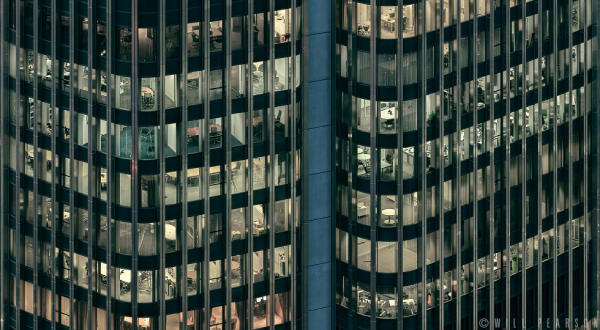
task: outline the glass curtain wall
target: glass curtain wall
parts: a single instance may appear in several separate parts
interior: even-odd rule
[[[337,0],[336,5],[337,136],[336,140],[337,174],[336,197],[337,326],[348,329],[479,328],[479,319],[499,319],[503,328],[511,327],[514,319],[519,327],[533,327],[543,320],[582,320],[594,314],[584,294],[593,288],[586,272],[594,255],[586,229],[590,227],[591,193],[595,190],[589,179],[595,172],[590,154],[592,126],[596,62],[591,58],[598,40],[592,25],[593,1],[492,0],[442,0],[402,1]]]
[[[131,0],[68,1],[2,0],[2,109],[3,221],[8,251],[1,270],[7,274],[7,306],[2,312],[8,328],[61,326],[93,329],[253,329],[296,326],[299,296],[297,281],[301,192],[299,188],[302,120],[301,85],[301,1],[207,0],[201,1]]]

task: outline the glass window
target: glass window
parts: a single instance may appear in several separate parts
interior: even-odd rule
[[[127,61],[131,60],[131,52],[132,36],[130,28],[121,28],[118,30],[119,34],[119,41],[117,45],[117,52],[119,60],[125,60]]]
[[[286,105],[284,106],[280,106],[275,108],[274,113],[274,121],[275,139],[277,143],[283,143],[284,139],[288,137],[289,131],[289,117],[288,106]]]
[[[372,6],[360,3],[356,3],[356,22],[357,20],[356,31],[357,35],[364,37],[370,37],[371,25],[370,17],[371,7]]]
[[[370,53],[358,50],[356,53],[357,55],[357,67],[356,72],[357,82],[359,83],[370,84],[370,57],[371,57]]]
[[[371,156],[370,152],[371,152],[370,147],[362,146],[356,146],[357,172],[357,176],[367,179],[370,177],[371,168],[371,164],[370,160]]]
[[[140,184],[141,184],[140,199],[141,207],[158,207],[160,204],[160,195],[159,186],[158,175],[141,175]]]
[[[266,82],[265,77],[267,77],[267,71],[268,61],[263,62],[257,62],[253,63],[252,80],[253,85],[252,86],[253,91],[253,95],[257,95],[262,94],[266,92]]]
[[[101,103],[106,103],[107,91],[107,76],[105,71],[100,71],[100,74],[95,77],[98,80],[94,82],[95,86],[99,86],[98,90],[96,90],[96,100]],[[111,81],[111,87],[114,86],[114,81]]]
[[[160,127],[150,126],[152,127],[140,127],[139,130],[138,142],[139,144],[139,153],[138,155],[139,159],[153,159],[158,157],[158,148]]]
[[[246,113],[241,113],[231,114],[231,139],[232,147],[236,147],[238,146],[245,145],[246,143],[247,128]]]
[[[202,36],[201,31],[201,24],[198,22],[187,23],[187,42],[188,56],[192,57],[199,56],[202,52],[202,45],[201,40]]]
[[[395,39],[396,37],[397,16],[396,15],[396,7],[392,6],[379,6],[380,14],[380,19],[378,33],[378,37],[384,39]]]
[[[156,255],[158,250],[157,231],[157,223],[137,223],[138,253],[140,255],[147,256]]]
[[[345,263],[348,263],[348,233],[342,230],[338,229],[336,229],[336,247],[337,245],[336,257],[341,261]]]
[[[104,22],[98,21],[97,23],[96,34],[97,32],[96,39],[96,54],[100,56],[106,56],[106,25]]]
[[[138,53],[138,60],[141,62],[151,62],[156,61],[157,57],[157,52],[158,48],[157,45],[158,39],[154,28],[138,28],[138,42],[139,46]]]
[[[371,311],[371,294],[369,290],[369,285],[364,283],[358,282],[356,291],[357,297],[357,313],[364,315],[370,315]]]
[[[131,110],[131,78],[129,77],[116,75],[114,78],[114,82],[111,87],[119,92],[113,92],[112,94],[114,98],[113,101],[113,106],[119,109],[127,110]]]
[[[169,26],[165,28],[165,54],[166,58],[179,58],[180,54],[180,29],[178,24],[173,26]]]
[[[377,86],[397,86],[396,73],[396,54],[378,54],[377,65]]]
[[[275,66],[274,89],[276,91],[285,90],[289,88],[289,72],[290,74],[289,65],[290,58],[280,58],[275,60]]]
[[[412,239],[403,241],[402,245],[403,261],[403,271],[404,273],[418,269],[418,255],[419,251],[418,248],[417,239]]]
[[[231,33],[231,46],[232,50],[240,50],[247,47],[246,42],[246,36],[247,24],[246,17],[231,17],[231,24],[232,28]]]
[[[107,133],[107,129],[106,120],[105,120],[97,118],[94,119],[95,123],[94,126],[96,127],[95,132],[92,132],[96,135],[93,137],[96,141],[96,150],[106,153]]]
[[[42,85],[49,88],[51,87],[53,72],[52,62],[50,57],[42,54],[40,54],[38,58],[38,79]]]
[[[397,102],[378,102],[379,112],[378,114],[379,118],[379,132],[389,134],[396,134],[396,123],[398,119],[398,113]]]
[[[180,180],[178,171],[173,171],[165,173],[165,187],[164,185],[165,202],[167,205],[171,205],[175,204],[180,200],[179,196],[180,190],[178,189]]]
[[[187,90],[187,99],[188,105],[193,105],[202,103],[203,88],[204,90],[203,83],[203,71],[194,71],[188,73],[186,86]]]
[[[145,111],[150,111],[158,109],[158,78],[141,78],[141,82],[140,86],[139,97],[140,110]]]
[[[255,236],[259,236],[266,233],[267,227],[267,218],[265,212],[267,204],[262,205],[254,205],[252,214],[253,220],[253,232]]]
[[[397,308],[396,299],[397,301],[396,288],[390,288],[382,289],[378,288],[378,291],[385,291],[385,293],[381,292],[377,292],[377,313],[378,317],[391,319],[396,318]]]
[[[286,232],[289,228],[289,221],[291,210],[290,211],[291,204],[290,206],[289,200],[285,199],[285,200],[276,201],[274,208],[274,224],[276,232]]]
[[[233,209],[231,212],[231,240],[237,240],[244,239],[246,235],[246,206],[241,208]]]
[[[165,139],[164,144],[164,157],[171,157],[179,154],[179,131],[177,122],[171,124],[165,124],[165,130],[166,132],[164,138]]]
[[[214,70],[210,72],[209,87],[209,100],[215,100],[222,99],[223,95],[223,70]]]
[[[254,181],[253,184],[253,189],[256,190],[264,188],[267,186],[267,170],[266,172],[268,159],[266,156],[262,157],[258,157],[253,159],[253,171],[254,169],[253,176]]]
[[[179,92],[180,88],[179,83],[179,77],[176,73],[172,75],[166,75],[164,83],[165,85],[165,108],[174,108],[179,106]]]
[[[265,44],[266,37],[265,20],[265,14],[263,13],[258,13],[260,14],[255,14],[253,20],[254,25],[253,30],[253,41],[254,47],[260,46],[264,46]]]
[[[246,93],[246,65],[236,65],[231,67],[231,98],[238,98],[244,96]]]
[[[210,22],[210,29],[209,34],[210,42],[210,51],[219,51],[223,49],[223,22],[224,21],[220,20],[218,21],[214,21]]]
[[[179,239],[178,234],[180,230],[176,219],[172,219],[174,220],[169,220],[165,221],[165,225],[163,233],[165,240],[165,249],[166,253],[170,253],[179,250]],[[173,282],[177,282],[174,280],[173,278]]]
[[[395,195],[384,195],[380,197],[380,206],[381,212],[380,214],[379,225],[385,227],[395,227],[397,222],[397,218],[398,214],[397,209],[397,201]]]
[[[78,36],[78,47],[81,49],[87,49],[88,33],[89,22],[87,17],[83,18],[79,18],[78,17],[79,23],[77,27],[76,36]]]
[[[387,274],[397,273],[397,262],[398,258],[397,253],[397,242],[389,242],[377,241],[377,272],[380,273],[389,273]]]
[[[212,149],[217,149],[222,147],[222,136],[223,132],[222,121],[223,118],[217,118],[213,119],[209,119],[209,148]]]
[[[291,26],[290,9],[285,9],[281,10],[274,11],[274,43],[283,43],[289,41],[290,37]]]
[[[113,152],[115,156],[123,158],[130,158],[131,152],[131,127],[117,124],[113,124],[113,128],[110,133],[114,134],[112,138],[114,147]]]
[[[209,170],[209,176],[208,180],[209,188],[209,196],[218,196],[224,194],[225,173],[222,166],[216,165],[218,166],[211,166]]]
[[[363,193],[359,191],[356,191],[357,196],[356,197],[356,212],[357,222],[364,225],[370,225],[370,198],[369,194]]]
[[[154,293],[155,276],[156,276],[155,271],[138,271],[137,278],[137,287],[138,303],[149,303],[157,300],[157,296]],[[139,322],[143,320],[143,317],[137,320]]]

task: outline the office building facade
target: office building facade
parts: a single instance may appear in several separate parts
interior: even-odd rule
[[[356,329],[595,328],[599,326],[599,161],[598,0],[154,0],[113,1],[1,0],[0,4],[0,182],[2,295],[0,324],[3,328],[148,329]]]
[[[417,1],[336,0],[336,22],[336,198],[336,325],[345,329],[438,329],[594,327],[590,320],[597,316],[596,224],[597,192],[597,45],[596,24],[598,1],[429,0]]]
[[[207,329],[296,328],[300,310],[298,284],[301,195],[300,183],[303,118],[302,90],[302,2],[265,0],[189,1],[120,1],[2,0],[0,10],[2,69],[2,328],[149,329]]]

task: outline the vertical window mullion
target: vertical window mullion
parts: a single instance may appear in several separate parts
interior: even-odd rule
[[[14,192],[15,212],[15,230],[14,234],[15,238],[14,242],[20,242],[25,239],[22,237],[21,220],[21,207],[20,203],[21,185],[21,174],[24,170],[24,165],[21,164],[24,157],[21,144],[22,128],[24,124],[23,119],[23,114],[24,110],[21,92],[21,70],[15,68],[16,78],[15,88],[16,99],[15,97],[16,129],[15,141],[16,147],[16,167]],[[22,258],[21,243],[14,245],[16,263],[15,272],[14,288],[15,292],[16,312],[22,307],[22,299],[23,293],[21,289],[21,268],[20,266]],[[21,17],[23,8],[19,3],[15,3],[16,19],[15,62],[19,65],[21,58],[21,38],[19,37],[23,32]],[[17,312],[15,314],[16,329],[21,330],[21,313]]]
[[[265,14],[265,19],[269,24],[268,28],[265,23],[265,29],[267,32],[269,56],[268,75],[268,90],[269,100],[267,114],[268,127],[269,131],[268,135],[269,157],[268,166],[266,173],[269,177],[267,182],[269,191],[268,214],[269,232],[269,247],[268,251],[269,265],[269,277],[268,281],[269,303],[269,309],[267,319],[273,328],[274,320],[275,279],[274,274],[275,228],[274,214],[275,198],[275,183],[274,179],[275,161],[275,144],[274,115],[275,105],[274,72],[275,68],[274,64],[275,60],[274,43],[274,26],[275,0],[269,0],[269,9],[268,14]]]
[[[478,186],[479,182],[478,167],[478,158],[479,154],[477,138],[477,133],[479,124],[478,119],[478,60],[478,48],[479,44],[478,39],[479,35],[478,26],[478,16],[479,18],[478,6],[479,0],[473,0],[472,4],[473,18],[472,24],[473,28],[473,33],[470,37],[470,42],[472,45],[472,74],[471,91],[473,99],[472,105],[473,118],[472,129],[470,129],[469,138],[473,146],[472,162],[473,164],[472,177],[473,201],[473,214],[472,218],[473,224],[473,231],[471,235],[473,239],[473,292],[472,315],[471,322],[474,329],[478,329],[479,295],[479,275],[479,244],[478,225],[479,219]]]
[[[584,40],[584,71],[583,76],[584,86],[583,109],[584,145],[583,160],[584,176],[583,180],[584,184],[583,205],[584,213],[583,217],[584,227],[583,226],[584,238],[583,277],[584,281],[583,288],[583,314],[584,320],[588,320],[589,316],[588,306],[589,292],[589,285],[588,281],[590,281],[588,273],[589,264],[590,243],[588,243],[589,219],[590,215],[588,214],[589,202],[588,194],[589,166],[589,156],[591,147],[590,134],[587,122],[589,117],[588,112],[588,94],[590,90],[588,86],[588,37],[588,10],[592,9],[588,6],[589,2],[585,1],[584,10],[582,15],[584,18],[584,26],[583,30]]]
[[[289,305],[291,309],[291,328],[296,329],[297,301],[297,278],[296,274],[297,252],[297,245],[296,234],[297,230],[296,217],[297,211],[296,194],[296,189],[297,185],[296,174],[297,169],[296,165],[297,145],[296,141],[297,133],[296,118],[298,109],[297,105],[296,90],[297,90],[296,83],[296,44],[297,40],[296,23],[296,16],[297,2],[293,0],[291,2],[291,78],[288,80],[291,92],[290,116],[289,114],[291,128],[290,133],[290,153],[289,157],[290,161],[288,166],[291,170],[289,172],[289,182],[291,186],[291,195],[290,199],[291,207],[291,214],[289,220],[291,236],[290,262],[291,286],[290,290]]]
[[[397,104],[396,119],[397,159],[398,168],[396,170],[396,201],[397,215],[396,232],[397,240],[396,247],[397,251],[396,300],[397,301],[396,328],[399,330],[403,330],[403,322],[404,316],[403,305],[399,304],[404,300],[403,294],[403,271],[404,273],[403,264],[404,260],[403,255],[403,239],[404,223],[403,219],[404,209],[404,191],[403,187],[404,155],[404,135],[402,121],[403,116],[404,92],[404,87],[402,78],[403,74],[404,42],[403,33],[404,27],[403,20],[397,19],[398,23],[396,30],[396,46],[397,50],[395,59]],[[397,17],[400,17],[400,13],[403,13],[404,7],[404,0],[398,0],[396,9]]]
[[[537,82],[537,102],[536,106],[538,110],[537,123],[538,128],[537,143],[537,148],[538,152],[537,161],[539,165],[537,171],[537,185],[536,189],[537,197],[537,241],[538,245],[537,268],[537,318],[541,319],[543,315],[542,303],[543,295],[542,275],[543,263],[543,242],[542,237],[543,233],[541,212],[542,208],[541,202],[542,198],[542,176],[543,146],[542,139],[544,130],[542,124],[543,95],[542,76],[542,62],[543,56],[542,52],[543,48],[542,38],[543,34],[543,15],[542,2],[538,1],[537,11],[538,17],[538,25],[536,33],[539,36],[536,44],[537,52],[537,69],[538,73]]]
[[[495,149],[494,140],[496,128],[494,124],[495,118],[495,101],[494,97],[495,83],[495,54],[494,50],[495,36],[495,15],[496,9],[495,0],[489,0],[490,15],[488,37],[487,43],[486,60],[489,61],[489,85],[486,99],[490,109],[489,123],[487,133],[487,148],[490,154],[489,176],[493,179],[488,181],[488,185],[486,187],[489,197],[490,202],[488,219],[490,219],[488,224],[489,232],[489,253],[488,262],[489,280],[489,288],[490,292],[488,305],[489,311],[489,320],[495,320],[495,274],[494,267],[495,245],[495,224],[498,219],[496,219],[495,208]]]
[[[160,236],[158,241],[159,245],[158,297],[159,303],[159,324],[158,328],[162,330],[166,329],[166,299],[165,295],[166,259],[165,255],[166,251],[165,245],[166,241],[165,235],[166,231],[165,200],[166,195],[165,186],[165,108],[165,94],[166,44],[166,27],[165,23],[166,19],[166,0],[159,0],[159,31],[157,35],[159,36],[159,72],[160,78],[158,83],[159,91],[158,97],[159,105],[158,109],[159,113],[159,135],[158,139],[159,175],[159,190],[160,194],[159,209],[159,229],[157,232]],[[178,183],[175,189],[180,189]],[[176,242],[178,235],[176,230]],[[174,192],[178,195],[178,191]],[[183,228],[179,225],[179,229]],[[174,225],[177,229],[177,224]]]
[[[418,134],[418,153],[415,149],[415,154],[419,154],[418,185],[418,189],[420,197],[419,207],[420,235],[418,244],[420,253],[419,257],[420,279],[420,309],[421,313],[420,318],[420,325],[422,329],[427,329],[427,296],[426,292],[427,272],[426,252],[427,250],[427,214],[426,216],[427,204],[426,173],[426,144],[427,138],[425,121],[426,117],[427,75],[426,66],[427,44],[426,40],[427,32],[427,26],[426,3],[421,1],[419,11],[421,22],[418,33],[418,76],[418,98],[417,102],[418,112],[418,122],[417,126]]]
[[[377,139],[377,103],[376,99],[377,91],[376,77],[377,61],[376,35],[377,27],[377,17],[378,7],[375,0],[370,0],[370,34],[369,39],[370,43],[369,72],[369,86],[370,92],[369,96],[370,108],[370,127],[369,132],[370,154],[370,164],[369,189],[370,207],[369,212],[370,226],[370,279],[369,288],[371,301],[370,302],[370,325],[371,329],[376,329],[377,323],[376,317],[377,305],[377,287],[376,283],[377,267],[377,220],[378,216],[377,199],[377,184],[378,152],[376,143]]]
[[[94,226],[95,220],[98,215],[93,211],[93,202],[95,195],[96,172],[94,168],[94,159],[93,154],[96,146],[95,139],[96,134],[95,130],[100,128],[94,124],[96,120],[93,113],[95,98],[94,92],[96,88],[93,80],[95,68],[95,63],[94,59],[95,51],[96,27],[95,2],[90,0],[87,4],[88,30],[87,41],[87,62],[88,70],[87,83],[88,87],[87,106],[87,118],[88,122],[87,135],[88,142],[87,151],[87,161],[88,169],[87,178],[88,182],[87,201],[88,230],[87,253],[87,328],[93,328],[93,304],[94,278],[95,270],[93,256],[94,244],[96,244]],[[96,74],[101,75],[100,71],[96,71]]]
[[[248,256],[247,254],[248,264],[246,275],[248,286],[248,298],[247,302],[248,320],[248,326],[252,329],[254,321],[254,281],[253,270],[254,264],[253,260],[254,252],[254,231],[253,222],[254,200],[254,136],[253,132],[254,128],[252,123],[254,114],[252,66],[254,58],[254,37],[253,33],[254,25],[254,0],[248,0],[248,16],[247,37],[248,41],[247,64],[247,120],[249,124],[247,129],[248,151],[248,168],[247,172],[248,182],[248,202],[246,219]]]
[[[461,187],[462,175],[461,164],[462,160],[458,149],[461,147],[461,143],[460,138],[462,126],[462,112],[461,95],[463,86],[461,74],[462,70],[461,43],[461,14],[462,12],[461,7],[462,1],[458,0],[454,0],[456,2],[456,47],[457,51],[456,58],[456,71],[457,79],[455,92],[456,96],[455,101],[457,110],[455,135],[454,139],[455,145],[459,146],[453,153],[453,163],[456,164],[455,181],[453,189],[456,196],[456,229],[455,233],[456,257],[456,280],[457,284],[456,301],[456,312],[455,316],[457,328],[461,328],[462,318],[462,280],[460,280],[462,277],[462,227]]]
[[[231,0],[226,0],[225,3],[224,38],[225,63],[224,80],[225,112],[225,127],[224,132],[225,142],[224,146],[225,150],[225,174],[226,178],[225,183],[225,211],[223,232],[225,236],[225,265],[226,279],[225,283],[226,309],[225,315],[226,321],[226,329],[231,329],[231,315],[232,299],[231,276],[232,250],[231,245],[232,237],[231,233],[232,223],[231,215],[232,203],[232,181],[231,171],[232,169],[232,121],[232,106],[231,83],[232,55],[232,46],[231,35],[232,21],[231,17],[232,13],[232,5]]]
[[[138,235],[137,231],[139,218],[139,209],[140,205],[139,200],[140,189],[139,166],[139,138],[138,134],[139,100],[139,83],[138,64],[139,50],[138,17],[138,0],[131,0],[131,38],[132,42],[131,51],[131,131],[131,206],[132,215],[131,213],[132,256],[131,285],[132,325],[136,326],[138,323]]]
[[[38,211],[40,198],[39,197],[39,187],[38,185],[40,166],[39,167],[40,157],[38,133],[39,133],[38,126],[40,108],[39,93],[39,37],[39,0],[33,0],[33,54],[34,58],[33,63],[33,105],[34,109],[33,128],[33,205],[35,209],[32,222],[33,226],[33,285],[34,289],[32,298],[33,302],[33,315],[38,315],[38,301],[39,297],[37,288],[39,284],[38,279],[39,269],[37,259],[39,246],[38,242],[39,236],[39,224]],[[36,316],[33,319],[33,328],[38,328],[38,320]]]
[[[445,231],[444,202],[444,177],[445,179],[444,144],[445,139],[444,132],[445,117],[444,98],[444,73],[443,69],[444,49],[444,33],[445,29],[444,18],[444,1],[440,1],[439,8],[439,28],[438,63],[439,67],[438,76],[438,84],[439,102],[440,102],[438,115],[439,135],[438,148],[439,161],[438,188],[438,194],[437,203],[439,222],[438,239],[437,239],[439,258],[439,298],[438,323],[442,328],[444,324],[445,303],[444,299],[445,295],[444,284],[445,267],[444,242],[445,237],[444,233]]]
[[[103,274],[106,278],[107,287],[106,292],[106,318],[105,320],[107,328],[111,328],[112,312],[112,265],[113,261],[112,210],[114,182],[115,177],[112,154],[112,114],[113,96],[112,87],[113,77],[112,62],[113,56],[112,52],[113,48],[113,35],[114,31],[113,26],[113,0],[108,0],[106,3],[106,87],[107,94],[106,101],[106,164],[107,168],[106,207],[107,234],[106,245],[106,274]]]
[[[574,182],[573,177],[573,112],[576,105],[573,104],[573,26],[572,22],[573,16],[573,0],[568,0],[568,48],[567,52],[568,66],[568,95],[569,101],[564,106],[568,113],[568,170],[568,221],[566,225],[568,229],[568,286],[567,290],[568,298],[568,319],[573,321],[573,278],[574,274],[573,269],[573,220],[573,186]]]
[[[557,292],[558,286],[558,278],[557,274],[558,268],[558,258],[557,247],[559,242],[558,237],[557,200],[557,173],[558,167],[557,150],[557,117],[558,113],[557,108],[557,91],[558,53],[558,37],[557,0],[552,0],[552,18],[553,22],[552,26],[553,32],[552,44],[553,50],[552,72],[554,72],[551,83],[553,84],[552,91],[553,118],[552,139],[552,156],[553,166],[552,171],[553,187],[553,209],[552,213],[554,234],[553,238],[554,242],[552,252],[551,254],[553,258],[552,296],[553,304],[552,319],[555,320],[558,318],[558,296]]]
[[[187,135],[188,121],[188,97],[187,93],[188,69],[188,48],[187,37],[188,15],[188,0],[181,0],[181,20],[180,37],[181,42],[180,46],[181,52],[181,77],[179,86],[181,86],[181,97],[182,119],[178,133],[180,134],[179,139],[181,146],[181,157],[182,161],[180,178],[182,195],[181,202],[182,212],[180,224],[181,224],[181,243],[182,257],[181,270],[180,274],[182,303],[181,322],[182,326],[187,327],[188,321],[188,245],[187,241],[188,231],[188,151]]]
[[[209,33],[210,29],[210,0],[204,0],[204,15],[203,19],[204,27],[204,35],[202,39],[204,48],[203,70],[205,83],[203,93],[204,130],[205,136],[203,152],[204,178],[204,240],[203,253],[204,251],[203,266],[203,278],[204,328],[209,329],[211,312],[209,278],[210,274],[209,270],[210,264],[210,194],[209,186],[210,172],[210,147],[209,138],[210,132],[209,127],[210,117],[210,102],[209,98],[210,92],[210,37]]]
[[[505,130],[504,134],[505,138],[505,161],[504,165],[505,169],[504,185],[505,193],[505,247],[504,254],[508,261],[510,254],[510,244],[511,240],[510,235],[510,203],[511,199],[510,190],[510,177],[511,173],[510,164],[510,157],[511,153],[510,142],[510,114],[511,108],[510,104],[511,99],[510,94],[510,78],[509,74],[510,70],[510,42],[511,38],[510,31],[511,22],[510,17],[510,6],[508,2],[504,3],[505,25],[505,38],[504,42],[505,50],[505,69],[504,73],[506,86],[505,99]],[[507,260],[505,274],[505,307],[506,326],[509,326],[511,318],[510,314],[511,306],[510,292],[511,292],[510,284],[511,272],[510,264]]]
[[[69,17],[70,21],[69,28],[69,60],[71,72],[69,87],[69,106],[70,124],[73,132],[75,132],[75,127],[74,122],[75,118],[75,88],[74,86],[76,77],[75,62],[75,22],[77,17],[75,1],[69,1]],[[75,173],[74,169],[75,165],[74,154],[74,150],[75,136],[70,136],[69,141],[69,154],[70,170],[69,209],[69,267],[69,278],[74,279],[74,272],[73,268],[74,260],[75,224],[74,218],[75,216],[74,207],[74,187]],[[74,293],[75,291],[73,279],[69,283],[69,326],[74,326],[74,300]]]
[[[521,151],[521,162],[519,170],[521,178],[520,182],[521,188],[521,229],[521,252],[522,257],[521,275],[521,316],[522,320],[521,324],[525,324],[527,320],[527,284],[526,280],[527,276],[527,233],[526,210],[528,206],[527,191],[527,176],[526,172],[527,156],[527,128],[526,115],[528,111],[527,102],[527,81],[526,77],[527,63],[527,49],[526,45],[527,27],[527,14],[526,12],[527,2],[522,0],[521,7],[522,33],[521,44],[521,96]]]

